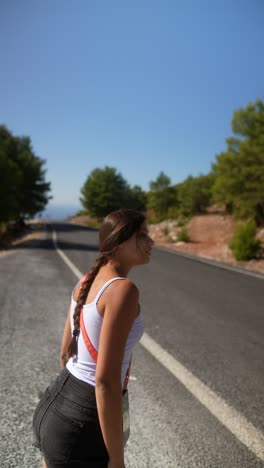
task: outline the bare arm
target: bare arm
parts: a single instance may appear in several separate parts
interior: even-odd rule
[[[122,394],[121,373],[122,363],[126,341],[130,330],[137,314],[138,300],[138,290],[134,284],[127,280],[115,285],[115,293],[108,296],[107,304],[105,308],[103,323],[100,336],[99,350],[96,371],[96,395],[98,411],[101,429],[110,460],[111,466],[120,467],[124,466],[123,432],[122,421]]]
[[[61,346],[60,361],[61,368],[63,368],[66,366],[67,360],[67,349],[69,345],[71,339],[71,335],[70,316],[70,306],[69,308],[66,321],[65,323],[64,332],[63,334]]]

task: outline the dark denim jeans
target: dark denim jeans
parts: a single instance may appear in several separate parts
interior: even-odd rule
[[[35,441],[34,445],[41,449],[48,468],[76,468],[80,467],[93,468],[107,468],[108,460],[108,455],[102,435],[97,411],[95,393],[94,387],[76,378],[65,368],[61,372],[57,378],[53,381],[45,391],[40,400],[34,413],[33,420],[33,432]]]

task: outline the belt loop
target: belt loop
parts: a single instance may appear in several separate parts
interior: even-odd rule
[[[59,394],[67,381],[70,375],[70,374],[69,370],[65,367],[63,370],[63,372],[67,373],[66,374],[62,381],[62,382],[58,391]]]
[[[65,368],[61,370],[61,372],[58,377],[57,387],[55,393],[55,398],[60,393],[69,377],[70,374],[67,368],[65,366]]]

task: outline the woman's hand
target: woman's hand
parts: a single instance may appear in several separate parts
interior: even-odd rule
[[[62,369],[66,367],[67,362],[67,358],[65,356],[61,356],[60,359],[60,366]]]
[[[108,468],[125,468],[125,466],[124,461],[120,462],[112,462],[110,459],[108,463]]]

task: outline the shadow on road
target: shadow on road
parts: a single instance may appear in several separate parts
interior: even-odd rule
[[[83,232],[81,231],[94,232],[98,232],[98,229],[96,228],[81,225],[62,222],[51,222],[46,224],[46,229],[51,231],[54,230],[58,232],[72,232],[76,231]]]
[[[98,229],[77,225],[71,224],[61,223],[50,223],[34,226],[27,231],[27,234],[20,238],[18,237],[16,242],[9,247],[15,249],[50,249],[48,250],[54,249],[54,245],[52,237],[52,232],[56,231],[58,235],[61,233],[72,233],[76,234],[76,238],[78,238],[78,232],[98,232]],[[92,251],[97,252],[98,248],[97,244],[89,244],[62,240],[58,242],[57,247],[62,250],[66,250],[85,251],[90,252]],[[42,238],[43,233],[48,232],[49,234],[48,238]],[[39,238],[34,237],[39,233]]]

